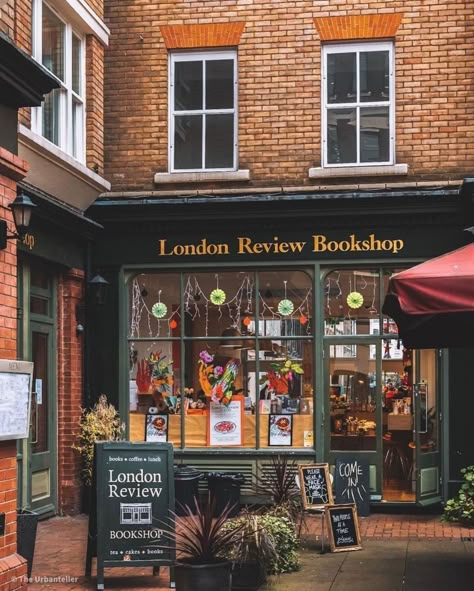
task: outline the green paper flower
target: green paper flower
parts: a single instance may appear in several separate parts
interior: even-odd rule
[[[225,301],[226,300],[226,296],[225,292],[221,289],[215,289],[211,292],[210,296],[210,300],[214,305],[218,306],[222,305]]]
[[[159,319],[165,317],[167,313],[167,305],[161,302],[158,302],[153,305],[151,310],[153,315],[157,318]]]
[[[278,307],[278,312],[283,316],[287,316],[292,314],[294,310],[294,306],[293,302],[287,299],[284,299],[279,302]]]
[[[361,293],[354,291],[356,292],[351,292],[347,297],[347,303],[349,307],[353,309],[357,309],[361,307],[364,301],[363,295]]]

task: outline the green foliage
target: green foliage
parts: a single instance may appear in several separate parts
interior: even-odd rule
[[[268,572],[272,560],[276,560],[277,554],[274,539],[263,523],[262,516],[244,509],[237,517],[227,520],[223,527],[226,530],[237,531],[238,533],[235,543],[230,549],[226,556],[231,560],[240,563],[251,562],[257,562],[261,564],[266,572]]]
[[[260,524],[272,538],[276,553],[268,562],[268,574],[280,574],[295,571],[299,569],[299,558],[298,554],[299,542],[292,520],[288,517],[269,512],[260,516]]]
[[[96,441],[113,441],[123,439],[125,426],[120,420],[118,413],[113,405],[108,403],[106,395],[101,395],[97,403],[90,409],[83,409],[81,413],[81,417],[79,425],[79,431],[76,436],[76,440],[72,447],[75,450],[81,455],[82,462],[81,477],[85,486],[90,486],[92,482],[92,475],[94,452],[94,445]]]
[[[279,506],[272,510],[261,514],[244,511],[238,516],[227,521],[223,528],[227,530],[239,530],[239,535],[236,539],[234,545],[226,554],[229,559],[240,562],[251,561],[257,561],[263,565],[267,574],[279,574],[296,571],[299,567],[299,560],[298,553],[299,543],[291,518]]]
[[[442,518],[444,521],[453,522],[460,522],[469,525],[474,525],[474,464],[461,470],[464,481],[456,497],[447,501]]]

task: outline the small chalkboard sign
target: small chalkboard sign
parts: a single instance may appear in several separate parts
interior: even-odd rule
[[[336,503],[340,504],[345,503],[356,503],[358,514],[364,517],[370,515],[370,496],[369,473],[369,463],[367,458],[344,457],[336,459],[335,480],[335,491]]]
[[[304,509],[319,508],[323,508],[325,505],[334,503],[328,463],[322,464],[307,464],[298,466],[302,500]]]
[[[138,567],[151,566],[156,573],[161,565],[170,566],[170,586],[174,588],[175,545],[164,535],[163,524],[172,526],[172,511],[174,507],[174,481],[173,448],[171,443],[135,443],[118,441],[114,442],[96,442],[95,447],[92,499],[92,505],[89,517],[89,531],[86,564],[86,577],[91,575],[92,557],[97,556],[97,589],[104,589],[104,567]]]
[[[355,504],[347,504],[343,505],[337,505],[327,506],[325,510],[328,529],[330,546],[332,552],[337,552],[357,550],[362,549],[357,511]]]

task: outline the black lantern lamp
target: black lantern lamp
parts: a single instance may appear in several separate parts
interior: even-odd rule
[[[100,305],[104,304],[107,287],[109,283],[104,277],[97,273],[93,278],[88,281],[88,284],[95,299],[97,304]]]
[[[27,195],[21,192],[9,206],[12,211],[16,232],[12,234],[8,234],[7,222],[4,220],[0,220],[0,249],[5,249],[7,244],[7,239],[22,239],[27,232],[30,224],[32,211],[36,206]]]

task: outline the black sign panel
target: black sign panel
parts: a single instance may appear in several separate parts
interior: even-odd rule
[[[336,503],[356,503],[359,516],[368,516],[370,513],[370,496],[369,473],[369,461],[365,458],[346,458],[342,459],[338,458],[336,462],[335,479],[335,489]]]
[[[97,589],[103,589],[104,567],[119,566],[149,566],[172,565],[175,557],[175,550],[172,542],[163,535],[163,527],[170,522],[171,512],[174,508],[174,490],[173,449],[170,443],[97,442],[95,449],[95,505],[92,509],[90,518],[89,535],[95,542],[93,547],[88,547],[88,563],[85,574],[90,574],[90,561],[92,556],[97,555]]]
[[[331,550],[333,552],[337,552],[354,550],[358,550],[362,548],[356,506],[353,504],[347,504],[345,505],[335,505],[326,507],[326,518],[328,527]]]
[[[303,505],[305,509],[310,508],[322,508],[328,504],[333,504],[333,496],[328,464],[317,464],[299,465],[299,476]]]

